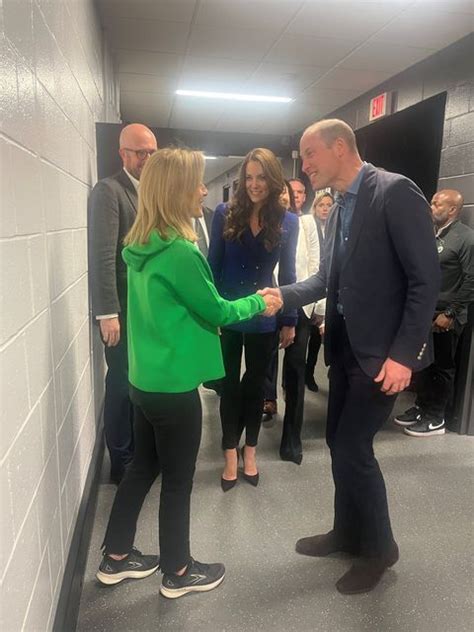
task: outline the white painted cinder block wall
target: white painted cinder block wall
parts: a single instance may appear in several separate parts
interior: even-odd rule
[[[102,350],[95,331],[91,331],[88,315],[86,206],[88,193],[96,178],[95,121],[119,121],[117,89],[112,65],[92,0],[4,0],[0,5],[2,32],[0,59],[0,158],[1,162],[0,295],[1,446],[0,451],[1,514],[1,546],[0,573],[2,581],[0,629],[5,632],[44,631],[52,628],[65,565],[97,433],[97,422],[103,397]],[[94,380],[93,364],[98,369]]]

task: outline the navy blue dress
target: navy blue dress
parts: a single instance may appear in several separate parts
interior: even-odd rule
[[[232,300],[253,294],[259,289],[274,286],[273,272],[279,262],[278,285],[285,285],[296,282],[295,260],[299,226],[298,216],[286,211],[283,219],[281,244],[270,252],[265,248],[262,231],[255,237],[249,226],[244,232],[240,241],[231,241],[224,239],[223,232],[228,208],[226,204],[219,204],[216,208],[213,220],[209,248],[208,261],[213,273],[216,286],[222,297]],[[230,325],[228,329],[248,333],[271,333],[281,326],[295,326],[297,321],[297,310],[290,310],[271,318],[257,316],[247,322]]]

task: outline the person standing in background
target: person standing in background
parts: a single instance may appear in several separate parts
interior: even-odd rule
[[[324,332],[324,320],[326,304],[326,298],[317,302],[312,318],[306,363],[305,380],[307,388],[313,392],[318,392],[319,388],[314,378],[314,374],[320,349],[322,344],[322,336]],[[331,193],[325,192],[320,192],[315,198],[311,210],[317,229],[319,252],[319,262],[323,256],[326,224],[331,209],[334,203],[334,199]]]
[[[212,229],[208,260],[214,276],[216,286],[223,297],[232,300],[272,284],[275,265],[279,263],[279,283],[285,283],[289,279],[295,280],[295,254],[298,235],[298,218],[281,207],[279,199],[285,185],[280,162],[269,149],[259,148],[249,152],[242,163],[236,193],[229,206],[222,204],[216,208]],[[226,374],[223,381],[220,408],[225,466],[221,479],[222,491],[230,490],[237,482],[238,450],[241,435],[244,428],[246,432],[245,446],[242,450],[245,479],[255,487],[259,481],[256,453],[263,409],[265,377],[273,350],[278,327],[276,318],[257,317],[247,322],[222,328],[221,339]],[[284,348],[293,343],[296,323],[296,309],[279,316],[280,330],[280,345]],[[242,350],[245,354],[246,371],[241,381]]]
[[[302,180],[298,178],[293,178],[289,180],[289,183],[293,192],[294,200],[294,205],[296,214],[299,215],[303,214],[303,208],[306,201],[306,189],[304,184]]]
[[[434,347],[434,362],[417,375],[415,381],[415,388],[417,395],[415,406],[394,418],[395,423],[404,427],[407,435],[414,437],[427,437],[445,434],[445,412],[453,390],[456,368],[456,351],[459,340],[467,320],[469,306],[474,300],[474,231],[468,226],[459,221],[463,205],[463,196],[456,190],[441,190],[434,195],[431,202],[431,208],[436,231],[436,239],[441,271],[441,288],[432,324]]]
[[[135,220],[137,209],[137,192],[142,171],[148,159],[157,149],[157,141],[152,131],[142,124],[130,124],[122,129],[119,140],[119,153],[124,167],[119,173],[98,182],[91,192],[88,203],[88,231],[89,277],[93,318],[98,323],[105,350],[107,369],[105,384],[104,419],[105,438],[111,461],[111,481],[118,484],[133,456],[133,410],[129,397],[126,323],[127,319],[127,286],[126,267],[121,256],[124,238]]]

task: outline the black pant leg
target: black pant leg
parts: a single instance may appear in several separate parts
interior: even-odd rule
[[[265,378],[265,389],[264,400],[277,401],[277,384],[278,376],[279,340],[277,336],[275,336],[274,346]]]
[[[133,461],[127,469],[117,491],[112,508],[103,544],[107,553],[118,554],[128,553],[132,547],[135,536],[138,517],[144,500],[160,470],[160,465],[155,445],[155,436],[153,426],[146,418],[140,407],[136,405],[135,412],[135,451]]]
[[[362,371],[353,355],[347,336],[345,335],[342,362],[339,357],[339,370],[345,373],[347,383],[343,406],[338,417],[336,427],[331,430],[330,444],[334,479],[336,490],[335,506],[336,510],[334,527],[337,534],[347,537],[355,525],[347,522],[348,518],[355,519],[360,533],[360,548],[363,555],[370,556],[383,555],[389,550],[393,542],[385,483],[373,450],[373,438],[392,411],[397,396],[387,396],[380,391],[380,386]],[[345,506],[348,498],[354,510],[348,512]]]
[[[284,365],[283,371],[286,394],[285,411],[280,449],[280,455],[282,459],[294,461],[299,464],[302,458],[301,430],[303,425],[305,384],[305,361],[311,322],[301,308],[298,312],[298,320],[294,343],[285,350]]]
[[[244,345],[246,370],[241,382],[241,427],[246,429],[246,444],[250,446],[257,446],[264,403],[264,390],[265,376],[275,343],[276,332],[269,333],[249,333],[244,335]]]
[[[223,449],[232,449],[238,446],[241,430],[240,426],[241,412],[241,393],[240,378],[243,337],[243,333],[227,329],[223,329],[221,335],[221,344],[226,375],[222,380],[222,388],[220,402],[220,414],[222,427],[223,437],[222,445]]]
[[[434,417],[440,421],[444,419],[445,411],[453,389],[456,367],[455,357],[457,345],[459,340],[459,336],[454,330],[449,332],[433,333],[434,353],[434,363],[419,373],[417,384],[417,405],[427,414]]]
[[[319,329],[319,327],[315,325],[311,325],[309,338],[308,351],[306,362],[306,376],[313,377],[319,353],[322,343],[322,338]]]
[[[202,419],[202,410],[199,394],[197,389],[188,393],[174,394],[160,394],[160,411],[156,411],[157,417],[150,417],[155,429],[156,447],[162,470],[162,481],[159,516],[160,566],[164,573],[176,572],[185,566],[190,561],[190,505],[196,461],[201,439]]]
[[[111,478],[121,479],[125,469],[132,459],[134,447],[133,428],[133,408],[129,395],[128,366],[126,326],[126,317],[120,317],[121,333],[120,341],[116,347],[105,347],[105,357],[108,368],[105,383],[104,418],[104,427],[106,442],[109,451],[111,463]]]

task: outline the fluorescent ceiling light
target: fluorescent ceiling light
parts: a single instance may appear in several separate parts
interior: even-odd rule
[[[204,155],[205,159],[208,160],[216,160],[217,158],[217,156]]]
[[[239,101],[262,102],[288,103],[294,100],[292,98],[288,97],[257,95],[234,93],[211,92],[191,90],[176,90],[176,94],[182,96],[190,96],[207,98]]]

